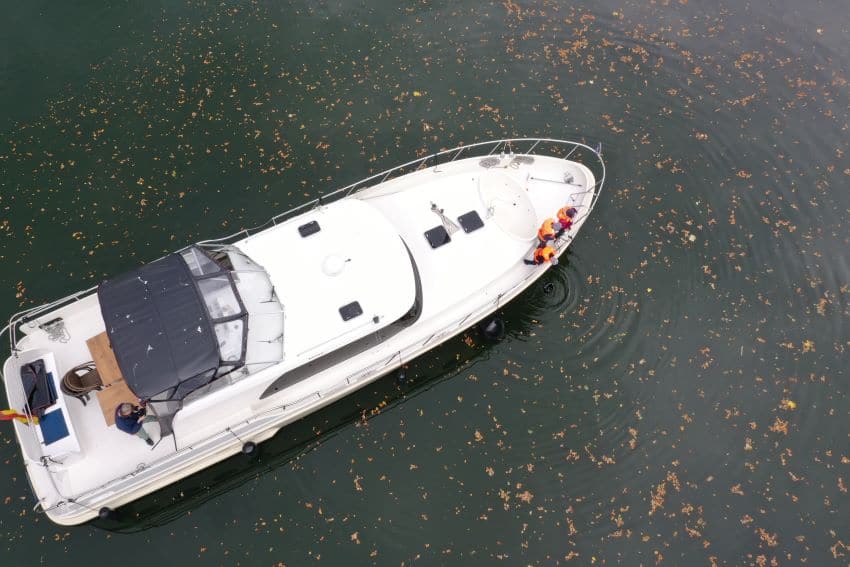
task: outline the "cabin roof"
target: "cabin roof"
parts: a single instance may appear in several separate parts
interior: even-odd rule
[[[284,343],[285,359],[302,358],[309,360],[376,331],[403,316],[414,304],[416,292],[415,274],[409,252],[397,231],[384,215],[371,205],[355,199],[346,199],[320,207],[234,244],[265,269],[284,308]]]

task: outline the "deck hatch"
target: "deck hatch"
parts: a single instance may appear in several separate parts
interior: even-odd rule
[[[447,244],[451,241],[451,238],[444,226],[440,225],[425,232],[424,234],[431,248],[435,249]]]
[[[347,321],[361,315],[363,311],[358,301],[353,302],[339,308],[340,316],[341,314],[343,320]]]
[[[315,219],[298,227],[299,234],[305,238],[320,231],[321,227]]]
[[[483,227],[484,223],[477,212],[478,211],[473,210],[458,217],[458,220],[465,233],[470,233]]]

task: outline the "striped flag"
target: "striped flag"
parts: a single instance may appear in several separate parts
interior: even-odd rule
[[[8,421],[17,420],[28,425],[31,422],[38,425],[38,417],[34,416],[30,417],[15,410],[11,409],[0,410],[0,421]]]

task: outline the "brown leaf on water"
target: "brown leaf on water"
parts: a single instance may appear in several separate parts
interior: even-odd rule
[[[630,427],[628,430],[630,437],[628,442],[630,449],[634,450],[636,447],[638,430]]]
[[[771,534],[762,528],[759,528],[756,530],[759,535],[760,539],[770,547],[776,547],[778,544],[778,539],[777,534]]]
[[[503,5],[507,11],[508,15],[515,15],[519,19],[521,19],[521,8],[516,4],[510,0],[504,0]]]
[[[661,482],[652,493],[651,502],[651,508],[648,515],[652,516],[656,511],[664,506],[664,504],[666,493],[666,482]]]
[[[774,424],[769,427],[770,431],[777,433],[782,433],[788,436],[788,428],[789,422],[781,419],[777,416]]]
[[[693,538],[697,538],[702,537],[702,533],[698,530],[694,528],[692,528],[686,525],[685,530],[689,536]]]

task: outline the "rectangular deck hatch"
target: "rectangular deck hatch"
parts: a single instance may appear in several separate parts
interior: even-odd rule
[[[363,312],[359,302],[355,301],[339,308],[340,315],[341,315],[343,320],[347,321],[356,317],[362,314]]]
[[[470,233],[483,227],[484,225],[483,221],[475,209],[458,217],[458,220],[465,233]]]
[[[298,227],[299,234],[303,237],[306,237],[316,233],[321,230],[320,226],[317,221],[314,220],[309,222]]]
[[[438,248],[450,242],[451,238],[444,226],[440,225],[425,232],[424,234],[430,246],[434,249]]]

